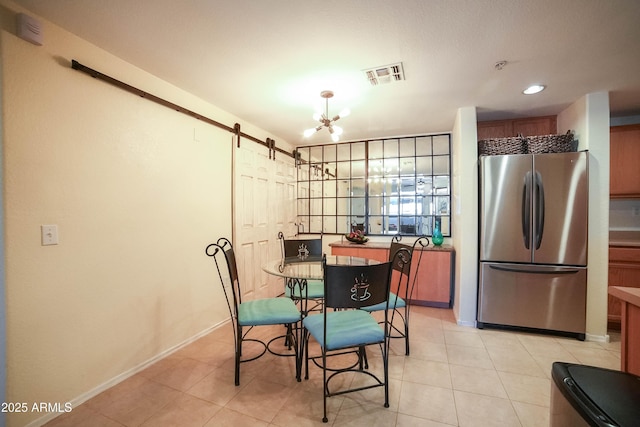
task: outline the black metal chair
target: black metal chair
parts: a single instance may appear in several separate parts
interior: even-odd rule
[[[306,377],[308,378],[309,359],[320,365],[323,372],[323,422],[328,422],[327,413],[327,397],[384,386],[384,406],[389,408],[388,375],[388,362],[390,322],[389,313],[394,313],[389,301],[391,274],[391,262],[372,265],[351,266],[341,265],[327,265],[326,258],[323,262],[324,274],[325,303],[323,313],[309,315],[303,319],[304,332]],[[354,372],[364,374],[372,379],[369,384],[345,389],[331,390],[329,384],[336,376],[348,372]],[[382,354],[383,368],[382,378],[369,370],[364,365],[365,357],[365,348],[371,345],[379,345]],[[330,369],[327,364],[327,357],[345,354],[355,352],[358,356],[358,362],[352,366],[342,369]],[[369,312],[359,309],[370,304],[385,304],[384,317],[386,321],[379,323]],[[320,346],[321,355],[310,357],[309,352],[309,342],[311,336]],[[397,252],[393,262],[408,262],[409,252],[403,249]]]
[[[423,253],[423,249],[428,246],[430,242],[426,236],[422,236],[417,239],[412,246],[400,243],[402,236],[394,236],[391,243],[389,253],[389,260],[392,261],[396,253],[401,249],[409,251],[411,255],[409,263],[393,264],[394,275],[399,275],[398,280],[393,280],[394,286],[391,290],[389,307],[393,307],[395,314],[392,319],[397,322],[391,324],[392,332],[391,338],[405,338],[405,354],[410,355],[409,325],[410,307],[409,301],[411,300],[417,279],[419,268]],[[384,304],[371,305],[362,309],[371,312],[381,311],[386,309]]]
[[[277,237],[281,241],[282,257],[289,262],[302,262],[314,259],[321,259],[323,254],[322,243],[322,238],[300,239],[286,239],[281,231]],[[306,299],[303,307],[307,308],[307,303],[310,299],[315,303],[310,310],[315,310],[322,307],[324,296],[324,285],[323,280],[301,280],[293,279],[297,283],[291,283],[291,280],[285,280],[285,286],[284,295],[296,301]]]
[[[280,356],[296,357],[296,377],[300,382],[302,357],[299,350],[301,341],[301,328],[296,325],[301,319],[301,313],[293,301],[288,298],[267,298],[242,302],[242,295],[234,251],[231,242],[225,238],[221,238],[206,247],[206,254],[214,259],[219,277],[226,299],[232,322],[235,341],[235,386],[240,385],[240,364],[258,359],[268,351],[272,354]],[[256,338],[246,337],[255,326],[286,325],[286,334],[285,347],[294,351],[286,353],[278,352],[271,349],[269,345],[282,336],[277,336],[266,342]],[[253,342],[261,344],[262,348],[260,353],[246,359],[242,359],[243,342]],[[245,332],[242,328],[248,328]]]

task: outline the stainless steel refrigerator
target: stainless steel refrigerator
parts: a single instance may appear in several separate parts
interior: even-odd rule
[[[488,326],[503,326],[534,329],[574,335],[579,339],[585,339],[586,308],[588,212],[588,152],[567,153],[483,156],[479,159],[479,280],[477,325],[481,328]]]

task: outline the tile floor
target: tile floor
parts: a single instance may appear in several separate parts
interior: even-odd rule
[[[613,333],[611,343],[580,342],[576,339],[457,326],[451,310],[414,307],[411,314],[411,356],[405,356],[402,340],[393,340],[390,361],[390,408],[383,408],[383,390],[379,388],[330,398],[328,405],[329,425],[338,426],[502,426],[548,426],[552,361],[565,361],[616,369],[620,368],[620,335]],[[50,422],[46,426],[181,426],[322,426],[322,371],[312,365],[309,380],[295,381],[293,359],[269,355],[241,366],[241,386],[233,385],[233,358],[232,333],[229,326],[224,326],[180,350]],[[376,366],[375,350],[369,352],[370,363]]]

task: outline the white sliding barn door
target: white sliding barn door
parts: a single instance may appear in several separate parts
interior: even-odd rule
[[[296,207],[295,194],[296,179],[294,159],[282,153],[276,153],[276,161],[269,157],[269,149],[251,141],[241,140],[241,147],[234,147],[234,201],[234,246],[237,258],[238,272],[243,289],[243,300],[277,296],[283,292],[283,281],[262,271],[261,266],[268,260],[280,257],[281,252],[277,234],[281,231],[287,236],[295,234]]]

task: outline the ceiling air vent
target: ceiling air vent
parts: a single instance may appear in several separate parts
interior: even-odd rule
[[[398,63],[389,65],[377,67],[371,69],[363,70],[370,84],[373,86],[395,82],[405,80],[403,70],[402,63]]]

